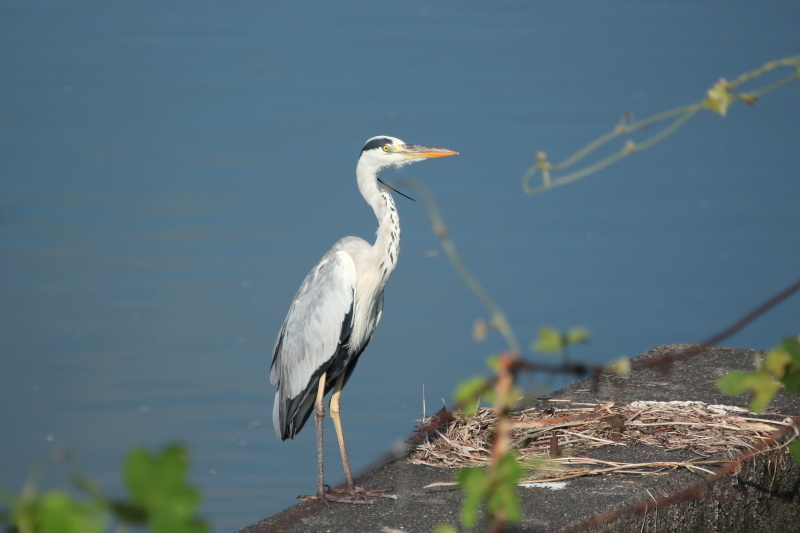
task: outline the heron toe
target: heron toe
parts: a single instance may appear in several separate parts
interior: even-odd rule
[[[392,488],[370,489],[365,489],[355,485],[352,489],[342,488],[335,488],[330,491],[342,494],[348,494],[353,497],[370,498],[384,498],[398,500],[398,495],[388,493],[394,490]]]

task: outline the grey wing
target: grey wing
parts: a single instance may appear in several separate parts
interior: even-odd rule
[[[270,381],[279,385],[273,409],[273,422],[277,436],[283,439],[291,437],[299,431],[313,407],[319,377],[331,363],[343,341],[348,338],[351,327],[356,279],[356,267],[349,253],[334,249],[325,255],[304,280],[290,308],[275,345],[270,373]]]

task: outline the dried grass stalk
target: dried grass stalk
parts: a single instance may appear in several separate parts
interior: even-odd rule
[[[575,457],[599,446],[645,444],[672,450],[687,450],[696,454],[698,460],[720,452],[728,452],[732,458],[741,450],[752,446],[773,431],[789,424],[783,416],[768,414],[758,417],[741,408],[721,405],[710,405],[700,402],[635,402],[629,405],[601,404],[568,404],[564,402],[554,403],[552,408],[520,410],[512,413],[512,447],[523,461],[550,458],[551,440],[556,431],[558,435],[560,457],[557,461],[563,468],[572,469],[571,473],[562,472],[566,477],[608,472],[641,473],[657,473],[665,468],[686,467],[695,468],[700,462],[665,464],[658,466],[631,465],[639,469],[617,465],[600,470],[577,466]],[[493,409],[480,408],[474,416],[456,415],[455,421],[428,440],[412,449],[410,459],[412,463],[452,468],[489,465],[490,460],[491,438],[496,415]],[[553,473],[540,472],[545,476]]]

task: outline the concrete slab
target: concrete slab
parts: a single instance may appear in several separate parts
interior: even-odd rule
[[[683,531],[800,531],[800,469],[783,449],[759,455],[743,464],[739,472],[724,479],[700,500],[686,500],[650,512],[646,515],[632,513],[588,530],[598,532]],[[328,508],[316,501],[303,502],[243,529],[239,533],[285,532],[400,533],[432,532],[439,522],[459,524],[461,493],[453,488],[423,489],[428,483],[453,481],[454,470],[409,464],[404,458],[382,466],[359,478],[358,483],[367,487],[394,487],[398,500],[380,500],[372,505],[331,504]],[[724,395],[713,385],[718,378],[732,369],[751,369],[757,352],[730,348],[705,347],[701,349],[688,345],[672,345],[656,348],[636,358],[636,369],[628,377],[603,377],[595,388],[591,378],[580,380],[548,397],[576,402],[616,402],[689,400],[746,407],[749,399]],[[660,476],[597,476],[577,478],[552,488],[534,487],[518,489],[524,507],[522,524],[507,527],[506,531],[544,532],[569,530],[594,517],[619,509],[626,509],[644,500],[675,494],[702,481],[703,475],[680,468]],[[604,446],[585,455],[611,461],[628,462],[681,461],[691,458],[689,452],[669,451],[653,446]],[[781,392],[773,404],[771,411],[788,415],[800,414],[800,397]],[[669,354],[687,354],[689,350],[698,350],[697,356],[675,362],[667,373],[661,367],[651,368],[646,364]],[[480,522],[475,530],[483,530]]]

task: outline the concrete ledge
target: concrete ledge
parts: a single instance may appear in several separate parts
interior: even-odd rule
[[[700,500],[684,500],[642,515],[633,513],[587,530],[594,532],[637,532],[645,531],[674,532],[697,531],[709,532],[800,531],[800,469],[785,450],[774,450],[747,461],[738,472],[723,479]],[[431,533],[440,521],[458,525],[461,495],[457,489],[422,489],[430,483],[452,481],[454,470],[412,464],[403,458],[378,468],[358,479],[363,486],[394,487],[399,500],[380,500],[368,506],[334,504],[327,508],[317,501],[303,502],[243,529],[239,533],[288,532],[399,533]],[[700,474],[684,470],[675,470],[660,476],[595,476],[571,479],[561,491],[538,487],[518,489],[523,505],[523,523],[507,527],[507,531],[545,532],[571,529],[594,517],[620,509],[626,509],[644,500],[678,493],[705,479]],[[747,407],[748,398],[728,397],[713,386],[716,379],[732,369],[751,369],[756,351],[706,347],[695,357],[674,363],[667,373],[661,368],[643,368],[626,377],[603,378],[595,389],[589,379],[579,381],[551,395],[555,399],[568,399],[574,402],[614,402],[688,400]],[[584,455],[611,461],[626,462],[680,461],[691,458],[689,452],[669,451],[653,446],[605,446]],[[800,414],[800,397],[780,393],[770,411],[789,415]],[[641,364],[671,353],[678,355],[696,347],[687,345],[669,345],[652,350],[635,359]],[[475,530],[483,530],[480,522]]]

